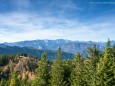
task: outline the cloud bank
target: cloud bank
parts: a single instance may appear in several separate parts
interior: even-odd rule
[[[12,2],[9,3],[17,8],[15,9],[17,10],[11,10],[10,12],[8,11],[4,13],[5,12],[0,12],[0,42],[13,42],[26,40],[45,39],[63,39],[76,40],[87,41],[91,40],[96,41],[105,41],[109,38],[113,40],[115,35],[114,36],[115,28],[114,30],[115,25],[114,24],[115,20],[114,16],[105,15],[103,16],[97,16],[90,18],[89,18],[87,13],[86,15],[82,15],[82,12],[86,12],[86,10],[79,4],[72,2],[72,0],[67,0],[67,2],[62,1],[62,3],[58,0],[53,1],[51,0],[51,3],[49,3],[49,0],[46,0],[45,2],[41,0],[35,0],[35,2],[30,2],[33,0],[17,0],[17,2],[16,3]],[[41,6],[41,8],[38,7]]]

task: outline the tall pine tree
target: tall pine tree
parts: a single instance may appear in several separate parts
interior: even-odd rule
[[[63,64],[62,58],[61,49],[60,47],[57,52],[56,58],[54,62],[53,63],[51,71],[51,76],[50,85],[53,86],[66,86],[64,85],[65,83],[63,77],[64,79],[64,71],[62,63]]]
[[[101,55],[100,56],[100,52],[97,48],[95,43],[94,46],[92,48],[88,48],[87,50],[88,54],[88,58],[85,59],[84,64],[84,70],[83,68],[84,72],[84,76],[85,84],[87,86],[95,86],[96,84],[96,73],[97,75],[96,71],[97,63],[99,62],[99,58]]]
[[[93,62],[92,59],[93,58],[87,58],[84,62],[84,67],[83,72],[84,70],[84,76],[85,84],[83,85],[88,86],[95,86],[96,80],[96,67],[95,67]]]
[[[18,75],[16,71],[14,71],[12,75],[12,78],[11,78],[9,86],[20,86],[19,82]]]
[[[90,61],[91,59],[95,68],[96,66],[96,64],[99,60],[100,55],[101,57],[101,53],[98,49],[95,43],[94,46],[92,48],[88,48],[87,50],[88,54],[88,56],[90,59]]]
[[[36,71],[37,73],[37,77],[36,77],[34,82],[33,82],[32,86],[47,86],[48,84],[49,73],[48,68],[48,60],[46,58],[46,53],[44,52],[41,58],[41,59],[38,63],[38,67]]]
[[[114,71],[115,70],[114,67],[113,61],[112,61],[114,57],[112,51],[112,50],[110,46],[110,40],[108,40],[105,51],[104,56],[103,58],[100,58],[100,63],[98,65],[97,71],[98,75],[97,86],[114,86],[115,84]]]
[[[84,75],[83,71],[83,67],[84,67],[83,63],[83,59],[81,57],[80,53],[77,53],[75,56],[74,60],[73,61],[73,68],[71,74],[70,80],[71,82],[71,86],[84,86],[84,78],[83,73]]]
[[[65,86],[70,86],[70,81],[69,81],[72,69],[72,60],[63,60],[63,63],[64,75]]]

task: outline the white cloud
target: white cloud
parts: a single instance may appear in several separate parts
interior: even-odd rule
[[[0,18],[0,42],[10,42],[26,40],[44,39],[61,39],[59,38],[74,40],[82,40],[86,41],[90,40],[97,41],[106,41],[107,39],[108,38],[113,39],[115,30],[114,28],[114,24],[109,21],[107,22],[97,22],[93,21],[92,23],[85,23],[73,20],[72,20],[65,18],[59,18],[48,16],[46,17],[40,16],[36,14],[30,14],[32,15],[25,13],[27,14],[17,13],[9,13],[11,14],[6,14],[2,15],[1,13]]]

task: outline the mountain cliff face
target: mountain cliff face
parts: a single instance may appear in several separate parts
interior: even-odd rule
[[[8,60],[10,61],[5,65],[0,67],[2,68],[1,73],[2,76],[0,77],[4,77],[4,78],[9,76],[13,74],[14,71],[17,71],[18,73],[18,78],[23,79],[33,80],[35,77],[35,70],[37,67],[38,61],[39,60],[34,58],[28,57],[23,57],[25,56],[21,57],[18,57],[12,60]]]
[[[17,42],[11,43],[2,43],[9,46],[13,46],[26,47],[31,47],[42,50],[54,50],[55,51],[59,48],[57,47],[61,47],[62,48],[62,52],[63,51],[75,54],[77,52],[79,52],[83,54],[85,53],[87,52],[85,52],[88,47],[92,47],[95,43],[96,44],[99,50],[103,50],[105,46],[106,43],[104,42],[99,42],[85,41],[87,42],[81,41],[74,41],[59,39],[55,40],[40,40],[26,41]],[[111,42],[114,43],[114,42],[115,41]]]

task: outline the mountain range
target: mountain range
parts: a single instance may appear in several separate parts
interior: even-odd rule
[[[34,56],[35,55],[38,55],[36,54],[35,53],[36,52],[40,51],[39,52],[43,51],[41,52],[45,51],[49,52],[53,52],[53,56],[54,56],[54,52],[57,51],[57,50],[60,46],[62,50],[66,55],[66,53],[68,54],[72,54],[68,56],[70,56],[70,58],[72,58],[71,56],[77,52],[79,52],[83,55],[86,55],[87,53],[87,48],[89,47],[93,47],[94,44],[96,44],[98,49],[102,51],[103,51],[106,45],[106,42],[101,42],[85,41],[75,41],[60,39],[56,39],[58,40],[39,40],[23,41],[18,42],[6,43],[8,42],[2,43],[0,44],[0,48],[3,48],[3,46],[7,46],[5,48],[6,50],[11,49],[15,49],[13,48],[21,50],[19,51],[25,52],[24,49],[27,51],[32,50],[34,50]],[[111,41],[112,46],[115,42],[115,41]],[[31,52],[28,53],[32,54]]]
[[[63,51],[75,54],[76,52],[80,52],[81,53],[87,49],[88,47],[92,47],[95,43],[99,49],[103,50],[105,46],[106,43],[104,42],[100,42],[86,41],[75,41],[60,39],[56,39],[58,40],[38,40],[24,41],[9,43],[6,42],[2,44],[10,46],[26,47],[32,47],[36,49],[45,50],[52,50],[56,51],[60,46],[62,50]]]
[[[47,54],[48,61],[49,60],[54,60],[56,55],[57,51],[49,50],[43,50],[37,49],[30,47],[23,47],[13,46],[9,46],[2,44],[0,44],[0,54],[9,54],[7,55],[14,54],[26,54],[31,56],[32,58],[32,56],[40,58],[45,51]],[[62,58],[65,59],[72,59],[74,55],[72,53],[62,52]]]

